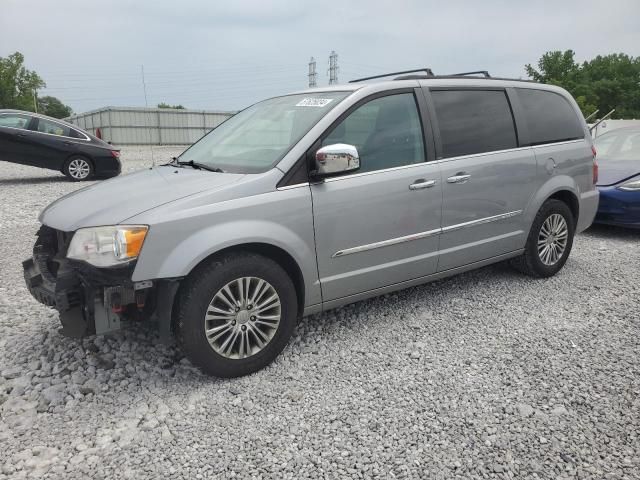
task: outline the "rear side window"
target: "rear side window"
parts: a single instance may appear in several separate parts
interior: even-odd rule
[[[517,137],[512,112],[505,92],[497,90],[436,90],[431,92],[438,121],[444,158],[517,148]]]
[[[64,125],[44,119],[38,118],[37,131],[53,135],[62,136],[70,136],[70,128]]]
[[[562,96],[553,92],[533,89],[517,89],[519,99],[523,109],[529,132],[531,145],[538,145],[556,142],[574,140],[584,138],[584,131],[576,113],[567,100]]]
[[[86,139],[85,135],[74,129],[70,129],[70,131],[69,136],[74,138],[85,139]]]

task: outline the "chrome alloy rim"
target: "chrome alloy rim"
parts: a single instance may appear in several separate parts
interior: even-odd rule
[[[215,294],[208,307],[205,316],[205,334],[209,343],[215,352],[229,359],[241,359],[254,355],[262,350],[272,340],[279,326],[282,312],[280,298],[272,285],[263,279],[252,277],[243,277],[232,281],[227,284]]]
[[[70,162],[68,169],[71,176],[76,179],[84,179],[89,175],[90,171],[90,167],[87,161],[83,159],[75,159]]]
[[[550,266],[555,264],[559,261],[566,249],[568,237],[568,227],[566,221],[562,215],[558,214],[552,214],[546,219],[541,228],[539,233],[537,247],[540,260],[546,265]]]

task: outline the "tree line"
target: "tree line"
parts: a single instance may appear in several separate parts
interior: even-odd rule
[[[530,64],[524,66],[529,78],[538,82],[559,85],[573,94],[585,117],[599,109],[599,114],[603,115],[613,109],[617,110],[611,118],[640,119],[640,57],[634,57],[621,53],[599,56],[581,63],[576,62],[574,50],[551,51],[542,55],[535,67]],[[46,87],[44,80],[34,71],[27,69],[24,65],[24,56],[17,51],[5,58],[0,57],[0,107],[30,111],[36,111],[57,118],[64,118],[72,114],[72,109],[57,98],[52,96],[38,97],[37,91]],[[170,105],[166,103],[159,103],[158,108],[184,109],[183,105]]]

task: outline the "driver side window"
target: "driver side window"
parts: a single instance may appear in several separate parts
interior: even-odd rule
[[[340,143],[352,145],[357,148],[360,158],[360,172],[367,172],[424,162],[425,156],[422,129],[417,107],[413,93],[401,93],[378,98],[370,101],[359,107],[333,129],[329,135],[322,141],[322,146]]]

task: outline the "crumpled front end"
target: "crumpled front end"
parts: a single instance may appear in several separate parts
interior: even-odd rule
[[[155,318],[164,321],[167,334],[170,323],[170,307],[160,319],[155,314],[159,289],[164,296],[170,295],[171,303],[177,287],[177,282],[133,282],[131,278],[135,265],[135,261],[122,266],[107,268],[97,268],[85,262],[67,259],[66,255],[73,233],[65,232],[43,225],[38,232],[32,258],[23,261],[24,277],[28,288],[33,297],[41,303],[58,310],[63,328],[63,334],[75,338],[93,334],[102,334],[119,330],[124,322]]]

